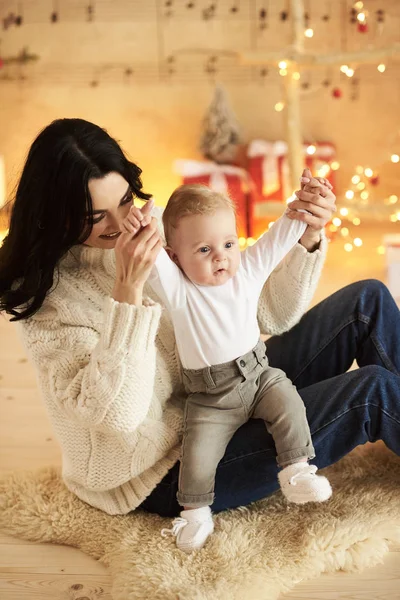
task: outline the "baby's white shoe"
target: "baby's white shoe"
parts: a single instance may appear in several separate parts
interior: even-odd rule
[[[207,539],[214,529],[214,525],[211,513],[211,510],[209,506],[199,508],[190,510],[183,510],[177,518],[173,521],[171,529],[162,529],[161,534],[164,538],[168,534],[173,534],[176,538],[176,544],[179,549],[189,554],[194,550],[202,548]]]
[[[306,462],[299,462],[288,466],[284,468],[279,472],[278,477],[282,492],[288,501],[298,504],[303,504],[309,502],[323,502],[329,499],[332,494],[331,485],[326,477],[316,475],[317,467],[314,465],[310,465]]]

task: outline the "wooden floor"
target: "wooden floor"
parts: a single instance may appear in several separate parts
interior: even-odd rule
[[[51,464],[60,465],[60,454],[38,394],[33,370],[27,361],[12,325],[0,317],[0,475],[19,468],[35,468]],[[60,546],[31,544],[0,534],[0,600],[92,600],[97,599],[110,600],[110,581],[105,568],[78,550]],[[288,594],[284,598],[295,600],[400,600],[400,547],[396,547],[386,556],[384,564],[370,569],[360,574],[349,574],[339,573],[333,576],[323,576],[315,580],[298,585],[292,593]],[[384,259],[374,251],[381,242],[382,228],[359,231],[365,245],[358,254],[349,255],[343,252],[341,242],[332,242],[326,267],[315,300],[319,300],[343,285],[362,278],[373,277],[385,280]]]

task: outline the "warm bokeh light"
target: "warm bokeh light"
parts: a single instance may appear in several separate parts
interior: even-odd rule
[[[361,238],[355,238],[353,242],[356,247],[361,247],[363,243]]]
[[[274,107],[277,112],[281,112],[284,109],[285,105],[283,102],[279,102],[275,104],[275,107]]]
[[[361,165],[357,165],[356,168],[356,173],[360,175],[363,174],[364,170],[364,169]]]
[[[379,72],[383,73],[386,69],[386,65],[384,64],[379,64],[377,68]]]
[[[369,196],[369,193],[366,191],[362,191],[360,195],[362,200],[367,200]]]
[[[337,161],[333,161],[331,164],[331,169],[335,171],[339,169],[340,167],[340,163]]]
[[[350,200],[354,198],[354,191],[350,190],[347,190],[345,194],[345,197]]]
[[[361,224],[361,221],[359,217],[355,217],[352,221],[353,225],[358,226]]]
[[[288,72],[287,69],[281,69],[280,68],[279,73],[281,76],[286,76]]]
[[[312,38],[314,34],[314,32],[312,28],[307,28],[304,33],[305,37],[310,38]]]
[[[362,190],[364,190],[366,186],[364,182],[359,182],[361,183],[357,184],[357,189]]]
[[[380,255],[384,255],[386,251],[385,247],[382,245],[381,245],[377,247],[377,253]]]
[[[280,61],[278,65],[280,69],[286,69],[287,67],[287,62],[285,61]]]
[[[373,174],[373,170],[369,168],[365,168],[364,172],[366,176],[370,178]]]
[[[300,72],[297,72],[297,71],[292,74],[292,78],[295,80],[300,80],[301,76]]]
[[[353,249],[353,245],[350,243],[346,243],[344,246],[345,251],[347,252],[351,252]]]
[[[332,219],[333,226],[334,224],[336,227],[340,227],[340,226],[342,222],[340,218],[336,217]]]
[[[360,176],[358,175],[354,175],[352,178],[352,183],[354,184],[358,184],[360,181]]]
[[[346,207],[342,207],[344,208],[341,208],[339,212],[340,212],[340,215],[346,217],[348,215],[349,211]]]
[[[392,154],[391,157],[391,161],[394,163],[399,163],[400,159],[400,156],[397,154]]]
[[[316,150],[316,146],[312,144],[308,146],[306,151],[308,155],[312,155],[315,154]]]
[[[361,12],[357,15],[357,19],[360,23],[364,23],[366,21],[366,17],[365,13]]]
[[[349,229],[345,227],[341,228],[340,232],[343,237],[347,237],[349,234]]]

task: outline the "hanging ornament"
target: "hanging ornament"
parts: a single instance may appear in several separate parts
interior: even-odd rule
[[[380,181],[379,175],[373,175],[370,179],[370,183],[375,186],[378,185],[379,185]]]
[[[351,22],[353,24],[357,22],[357,14],[358,14],[357,10],[353,7],[350,11],[350,24]]]
[[[288,11],[281,11],[280,16],[280,20],[283,21],[287,21],[289,16],[289,15]]]
[[[357,28],[360,33],[364,33],[368,32],[368,27],[367,23],[363,22],[365,23],[358,23],[358,24]]]
[[[332,90],[332,96],[335,98],[341,98],[343,94],[342,90],[341,89],[337,87]]]
[[[267,8],[263,7],[265,8],[261,8],[259,12],[259,27],[261,31],[265,30],[268,26],[268,21],[267,23],[268,16],[268,12]]]

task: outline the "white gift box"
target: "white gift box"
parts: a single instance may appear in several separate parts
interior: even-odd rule
[[[397,302],[400,302],[400,233],[398,234],[393,234],[384,236],[383,241],[385,247],[386,253],[388,287]]]

